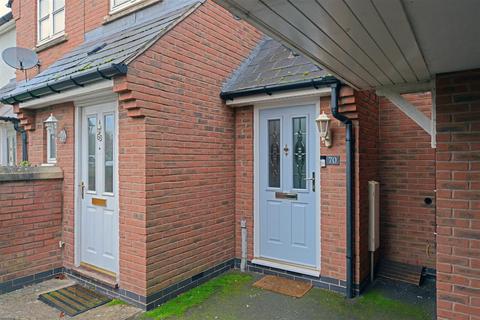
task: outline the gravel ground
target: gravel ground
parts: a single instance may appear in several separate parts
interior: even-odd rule
[[[74,317],[62,316],[60,311],[45,304],[37,299],[38,295],[67,286],[74,284],[71,280],[52,279],[47,281],[20,289],[6,294],[0,295],[0,320],[51,320],[60,319],[91,320],[95,319],[108,320],[125,320],[130,319],[142,311],[138,308],[128,305],[115,305],[111,306],[105,305],[95,308]]]

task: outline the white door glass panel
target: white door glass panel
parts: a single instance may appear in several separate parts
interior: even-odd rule
[[[114,170],[114,133],[114,114],[104,115],[105,133],[105,137],[104,152],[105,156],[104,161],[104,192],[111,193],[113,192]]]
[[[96,191],[96,152],[97,148],[96,146],[97,124],[97,115],[92,115],[87,118],[88,127],[87,132],[88,138],[87,142],[88,168],[88,174],[87,178],[88,184],[88,191]]]

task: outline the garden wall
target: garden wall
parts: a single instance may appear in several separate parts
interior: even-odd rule
[[[62,195],[63,173],[58,167],[42,168],[8,169],[0,168],[0,294],[20,288],[24,285],[43,280],[61,272],[62,262],[62,256],[59,244],[62,232]]]

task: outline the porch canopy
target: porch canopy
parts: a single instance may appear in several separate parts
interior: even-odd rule
[[[281,41],[293,49],[307,56],[323,68],[357,89],[386,89],[400,93],[430,90],[430,83],[435,74],[480,68],[480,20],[478,14],[478,0],[306,0],[214,0],[234,14],[256,26],[267,34]]]

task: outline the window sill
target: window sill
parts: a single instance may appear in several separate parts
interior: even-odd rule
[[[45,167],[49,167],[56,166],[56,163],[43,163],[39,166]]]
[[[34,49],[35,52],[38,53],[52,47],[67,41],[68,39],[68,34],[65,33],[61,35],[51,39],[46,42],[39,44],[38,43]]]
[[[105,16],[103,20],[104,25],[114,21],[118,19],[128,15],[134,12],[145,8],[152,5],[164,1],[162,0],[142,0],[144,1],[137,2],[123,8],[118,9],[114,9],[110,11],[109,15]]]

